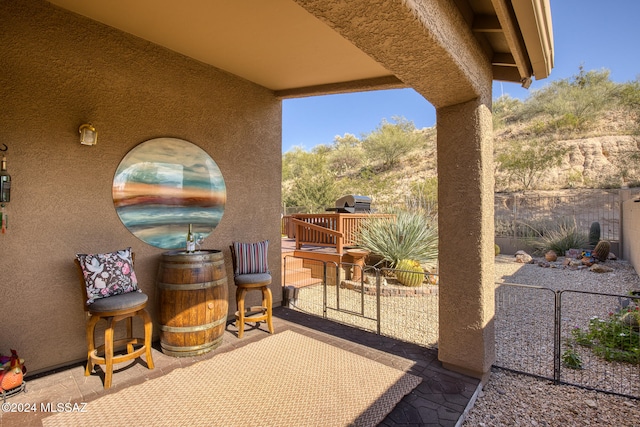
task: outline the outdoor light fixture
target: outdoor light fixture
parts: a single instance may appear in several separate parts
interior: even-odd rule
[[[97,142],[97,138],[98,134],[95,128],[90,124],[84,124],[79,127],[80,139],[80,143],[84,145],[95,145]]]

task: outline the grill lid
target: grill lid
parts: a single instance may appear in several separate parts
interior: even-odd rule
[[[335,205],[335,209],[330,209],[340,212],[346,212],[350,213],[359,212],[367,212],[371,211],[371,198],[366,196],[358,195],[346,195],[336,200]]]

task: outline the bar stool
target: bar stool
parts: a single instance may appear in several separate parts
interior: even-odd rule
[[[268,269],[267,262],[268,240],[256,243],[242,243],[234,242],[231,248],[234,270],[234,281],[237,287],[236,296],[237,310],[235,314],[236,324],[238,331],[238,338],[243,338],[245,323],[258,323],[266,321],[269,332],[274,333],[272,318],[272,293],[268,286],[273,281]],[[262,294],[262,302],[260,306],[245,307],[245,298],[248,292],[253,290],[259,290]]]
[[[149,296],[137,290],[137,281],[132,267],[134,255],[129,249],[107,254],[78,254],[75,261],[79,274],[84,296],[87,300],[84,309],[90,316],[86,326],[87,350],[87,360],[85,376],[90,376],[95,364],[105,365],[104,389],[108,389],[112,386],[113,365],[119,363],[135,359],[145,353],[147,368],[154,369],[152,354],[152,320],[145,309]],[[95,329],[98,322],[103,319],[108,323],[104,333],[104,344],[96,347],[95,342]],[[144,338],[133,337],[133,317],[141,317],[144,325]],[[114,331],[117,321],[126,320],[126,338],[114,340]],[[114,356],[114,348],[126,345],[126,354]],[[96,288],[96,280],[107,280]],[[109,280],[109,274],[114,273],[115,279]],[[97,356],[102,352],[104,356]],[[141,346],[135,349],[136,344]],[[103,283],[108,286],[102,287]]]

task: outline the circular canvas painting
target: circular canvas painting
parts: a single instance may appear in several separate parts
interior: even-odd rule
[[[167,249],[185,248],[188,225],[191,224],[197,242],[203,240],[215,229],[222,217],[226,200],[226,189],[223,177],[216,163],[205,151],[188,141],[172,138],[157,138],[142,143],[132,149],[123,159],[119,165],[114,176],[112,192],[115,207],[118,215],[125,227],[141,240],[155,247]]]

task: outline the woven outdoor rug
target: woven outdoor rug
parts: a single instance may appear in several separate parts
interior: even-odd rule
[[[88,402],[85,413],[60,413],[42,420],[44,426],[98,426],[117,425],[166,426],[280,426],[374,426],[381,422],[400,400],[421,382],[420,378],[350,352],[291,331],[285,331],[237,349],[218,355],[185,368],[176,369],[165,375]]]

